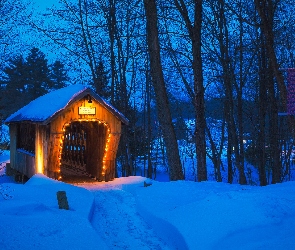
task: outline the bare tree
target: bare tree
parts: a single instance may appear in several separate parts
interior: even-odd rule
[[[275,51],[274,41],[274,29],[273,31],[274,15],[275,7],[273,1],[274,0],[254,0],[254,1],[256,8],[261,20],[261,28],[262,32],[265,37],[265,45],[267,49],[267,53],[270,60],[270,64],[275,77],[277,81],[280,92],[281,99],[283,107],[286,107],[287,99],[287,92],[286,87],[284,83],[284,79],[279,69],[279,65]]]
[[[170,171],[169,172],[170,180],[179,180],[184,178],[181,165],[178,148],[176,137],[172,121],[164,79],[160,55],[160,48],[158,34],[157,21],[158,23],[157,10],[155,0],[144,0],[145,11],[146,15],[147,25],[147,42],[150,60],[150,65],[152,81],[155,92],[158,116],[158,117],[163,134],[166,147],[167,153],[168,162]]]
[[[274,4],[272,0],[254,0],[255,5],[261,21],[260,25],[263,37],[262,38],[266,49],[267,59],[267,63],[269,63],[269,70],[265,72],[269,78],[267,82],[266,88],[269,96],[270,110],[270,132],[270,141],[269,141],[271,161],[272,175],[272,183],[276,183],[281,182],[281,170],[280,151],[279,146],[278,113],[278,106],[276,101],[274,81],[272,77],[272,71],[276,79],[280,93],[282,105],[286,111],[287,96],[287,92],[283,77],[283,76],[279,70],[279,66],[277,58],[275,51],[274,40],[274,18],[275,8]],[[262,181],[261,184],[265,184]]]
[[[174,4],[176,8],[179,12],[184,21],[190,40],[192,48],[192,64],[194,79],[194,104],[196,112],[196,128],[195,132],[196,136],[196,143],[197,165],[197,181],[203,181],[207,180],[206,152],[206,130],[205,107],[205,99],[204,101],[205,89],[203,83],[203,71],[202,50],[201,46],[202,42],[201,32],[202,28],[202,14],[203,0],[193,0],[193,16],[194,20],[191,20],[189,13],[188,8],[183,0],[174,0]]]
[[[19,51],[23,51],[26,45],[26,41],[19,41],[20,35],[23,29],[30,29],[26,24],[28,23],[28,16],[31,12],[27,11],[27,7],[22,1],[16,0],[17,1],[7,0],[0,0],[0,57],[1,65],[4,66],[8,58],[7,57],[12,55],[16,55]]]

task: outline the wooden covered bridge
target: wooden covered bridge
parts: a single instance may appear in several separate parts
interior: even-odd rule
[[[104,100],[92,90],[82,85],[73,85],[51,92],[38,98],[16,112],[6,119],[5,123],[9,125],[10,137],[10,168],[30,178],[32,176],[37,173],[41,173],[52,178],[59,179],[70,175],[87,176],[92,177],[100,181],[107,181],[112,180],[115,176],[115,163],[116,155],[121,133],[121,128],[122,124],[128,125],[128,120],[118,111]]]

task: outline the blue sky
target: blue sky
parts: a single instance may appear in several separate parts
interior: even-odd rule
[[[36,3],[36,7],[37,5],[42,11],[42,9],[46,10],[45,9],[52,6],[53,5],[58,3],[60,1],[58,0],[45,0],[47,1],[41,0],[35,0],[34,2]]]

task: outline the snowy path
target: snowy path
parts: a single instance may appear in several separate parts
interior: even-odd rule
[[[159,239],[155,233],[139,215],[136,210],[136,203],[133,195],[125,191],[124,190],[113,190],[101,190],[95,191],[95,209],[92,221],[93,227],[106,243],[110,249],[131,249],[152,250],[169,249],[165,243],[160,239]]]

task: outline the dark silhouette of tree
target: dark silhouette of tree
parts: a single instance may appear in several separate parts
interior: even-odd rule
[[[2,97],[0,106],[4,107],[3,108],[3,114],[4,118],[6,117],[28,103],[30,99],[27,94],[27,87],[28,81],[27,66],[25,61],[22,56],[18,56],[13,59],[10,59],[7,67],[3,69],[4,76],[2,77],[1,84],[2,85],[1,92]]]
[[[70,79],[69,78],[65,69],[64,65],[61,61],[57,60],[51,65],[50,66],[50,71],[49,75],[50,83],[50,89],[57,89],[62,88],[66,86],[66,82]]]
[[[46,58],[45,59],[45,54],[37,48],[32,48],[26,60],[27,60],[26,64],[27,66],[28,80],[28,84],[27,86],[29,95],[31,96],[31,99],[36,99],[36,98],[45,94],[49,92],[51,84],[49,77],[49,71],[48,62]]]
[[[95,77],[94,80],[93,85],[95,89],[96,93],[103,97],[107,99],[111,96],[110,88],[108,84],[108,76],[106,71],[105,70],[103,63],[100,61],[97,66],[95,71],[96,71]]]
[[[68,78],[63,64],[59,61],[54,62],[49,69],[45,54],[37,48],[33,48],[25,59],[21,55],[9,60],[8,65],[3,70],[3,76],[0,81],[1,87],[1,96],[4,96],[0,101],[0,106],[5,107],[2,112],[4,118],[16,111],[38,97],[47,93],[52,90],[64,87]]]
[[[9,66],[8,66],[3,70],[6,76],[4,78],[4,82],[6,85],[6,89],[10,91],[20,92],[21,93],[25,93],[28,78],[26,62],[22,56],[17,56],[16,58],[12,59],[9,60]]]
[[[151,77],[155,93],[156,104],[157,106],[158,117],[163,134],[164,139],[167,152],[167,158],[169,166],[169,174],[170,180],[179,180],[184,178],[181,165],[178,148],[175,131],[172,123],[172,119],[169,105],[167,92],[165,84],[160,55],[160,48],[158,35],[157,20],[157,9],[156,4],[154,0],[145,0],[144,3],[146,13],[147,25],[147,42],[150,60]]]
[[[279,90],[280,100],[283,108],[286,110],[287,100],[287,90],[285,85],[283,76],[279,69],[280,68],[275,49],[275,37],[274,33],[275,25],[275,12],[276,8],[274,2],[269,0],[254,0],[255,6],[260,18],[261,38],[261,48],[263,57],[262,58],[262,72],[259,74],[262,75],[260,83],[260,93],[262,88],[265,101],[264,114],[259,120],[264,123],[265,115],[268,107],[269,111],[269,123],[268,121],[269,129],[269,139],[265,137],[264,148],[269,145],[270,153],[270,165],[272,172],[272,184],[281,182],[281,171],[282,167],[281,160],[281,151],[279,143],[279,135],[278,114],[279,104],[276,99],[276,88],[274,78],[277,82],[277,87]],[[259,169],[260,177],[260,185],[266,185],[265,170],[263,165],[264,161],[261,161]],[[290,122],[294,128],[294,118],[290,116],[289,122]],[[263,156],[265,149],[259,149],[260,155],[258,156]],[[261,141],[257,146],[261,146]],[[263,158],[265,162],[265,157]]]
[[[203,18],[202,14],[203,10],[203,0],[194,0],[188,7],[183,0],[173,0],[174,4],[182,18],[186,27],[190,41],[190,45],[192,49],[192,60],[191,58],[194,80],[194,88],[188,91],[193,97],[193,103],[195,107],[196,119],[196,126],[195,130],[196,140],[197,170],[197,181],[203,181],[207,180],[206,152],[206,130],[205,107],[205,98],[204,100],[205,92],[203,74],[203,63],[201,47],[202,43],[202,26]],[[191,8],[193,14],[190,16],[189,8]]]

